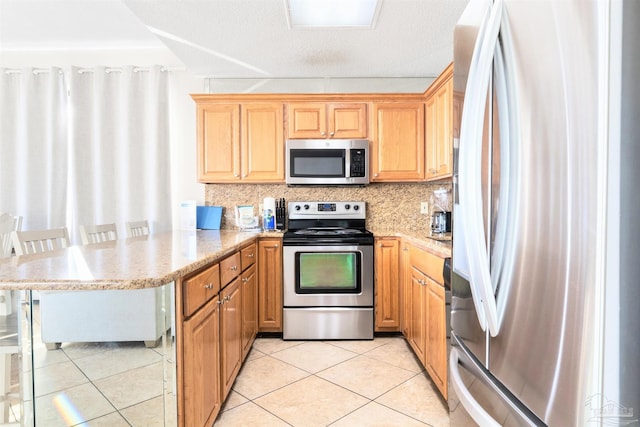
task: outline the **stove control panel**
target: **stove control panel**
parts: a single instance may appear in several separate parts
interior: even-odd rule
[[[343,218],[366,219],[366,202],[351,201],[341,202],[303,201],[305,202],[289,202],[288,207],[289,219],[308,219],[333,217],[334,218]]]

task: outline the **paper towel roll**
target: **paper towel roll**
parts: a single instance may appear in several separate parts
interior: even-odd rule
[[[275,202],[275,198],[271,197],[265,197],[263,201],[263,209],[265,210],[269,210],[273,213],[275,213],[275,209],[276,205]]]

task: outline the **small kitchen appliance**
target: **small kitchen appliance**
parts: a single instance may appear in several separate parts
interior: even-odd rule
[[[433,213],[431,219],[431,230],[433,234],[438,234],[447,233],[451,232],[451,211],[439,211]]]
[[[306,339],[328,340],[335,339],[373,339],[374,319],[373,234],[365,228],[366,208],[365,202],[289,202],[288,207],[289,217],[288,230],[283,237],[283,339]]]
[[[286,147],[285,166],[286,172],[286,185],[324,185],[329,186],[364,185],[369,184],[369,140],[346,139],[316,140],[286,140]]]

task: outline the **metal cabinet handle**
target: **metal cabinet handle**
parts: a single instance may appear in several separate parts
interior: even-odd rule
[[[224,300],[228,302],[229,300],[230,302],[231,296],[227,295],[229,296],[225,296]]]
[[[204,288],[209,289],[213,289],[213,284],[211,283],[209,283],[205,285]]]
[[[240,175],[236,173],[235,175],[234,173],[234,177],[236,178],[239,178],[240,176]]]
[[[249,279],[245,277],[244,277],[240,280],[244,283],[247,283]]]
[[[235,266],[231,266],[230,269],[230,270],[235,271],[239,268],[238,267],[234,265]]]
[[[220,305],[224,304],[224,300],[219,300],[218,299],[217,304]]]
[[[330,135],[332,137],[336,134],[333,132],[331,132]]]
[[[247,255],[247,258],[254,258],[255,256],[255,254],[253,253],[251,253]]]

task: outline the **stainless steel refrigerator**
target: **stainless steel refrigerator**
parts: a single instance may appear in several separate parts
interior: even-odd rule
[[[482,425],[540,425],[559,426],[640,425],[640,184],[640,0],[470,0],[454,31],[454,177],[453,256],[449,406],[452,426]]]

